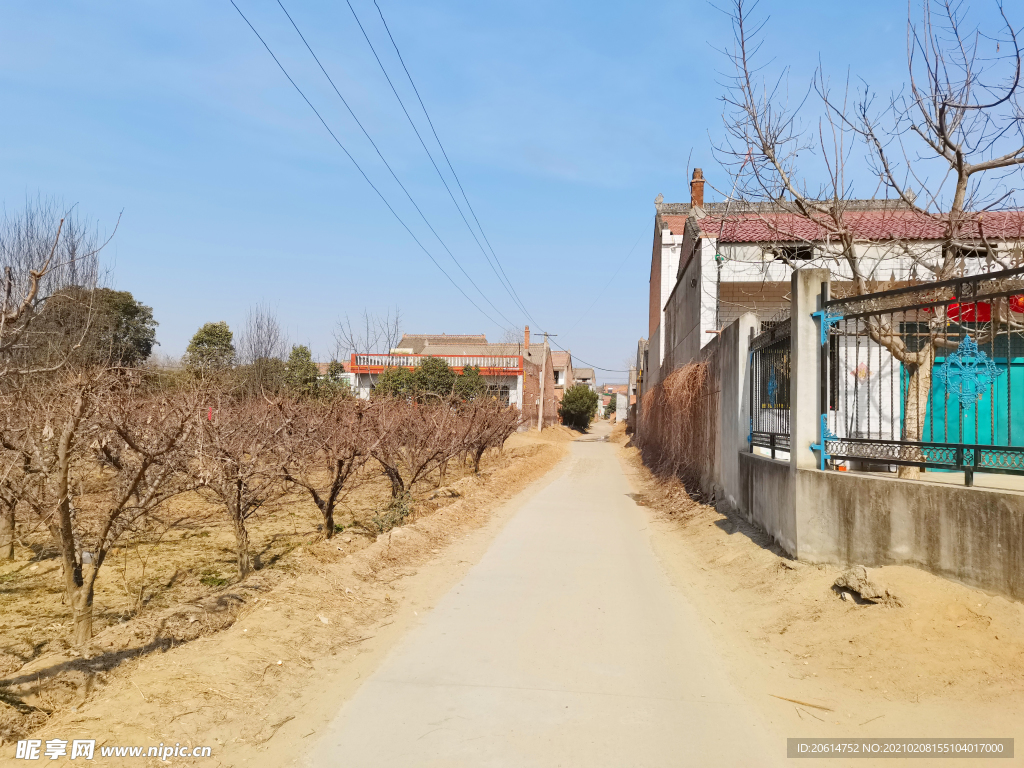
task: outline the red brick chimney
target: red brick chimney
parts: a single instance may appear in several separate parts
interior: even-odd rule
[[[528,351],[530,344],[530,330],[528,325],[525,326],[524,341],[524,345],[526,350]]]
[[[691,187],[691,207],[699,207],[703,208],[704,204],[704,180],[701,168],[695,168],[693,172],[693,176],[690,183]]]

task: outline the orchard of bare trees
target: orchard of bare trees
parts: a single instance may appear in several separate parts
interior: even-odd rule
[[[476,376],[453,376],[445,391],[394,390],[369,401],[356,400],[330,372],[323,378],[305,346],[295,346],[285,363],[286,341],[270,310],[259,306],[250,313],[236,353],[231,332],[225,323],[207,323],[194,338],[182,369],[162,370],[143,366],[156,343],[152,311],[126,294],[101,287],[98,254],[104,243],[77,219],[50,202],[29,202],[23,212],[0,221],[0,266],[3,270],[0,315],[0,559],[13,560],[16,547],[31,540],[37,556],[57,557],[62,601],[70,616],[75,645],[92,638],[96,582],[131,540],[152,539],[188,522],[191,498],[219,510],[233,534],[237,578],[243,579],[260,566],[260,553],[251,551],[250,527],[268,505],[287,497],[303,502],[328,540],[341,528],[373,538],[406,519],[415,489],[441,484],[453,466],[476,472],[487,449],[500,448],[520,424],[519,412],[485,397]],[[349,493],[375,483],[384,491],[374,514],[358,516],[345,508]],[[365,333],[387,334],[398,318],[381,330],[364,317]],[[358,343],[352,323],[344,327],[349,343]]]
[[[294,492],[305,498],[322,522],[322,536],[329,538],[336,532],[336,512],[352,488],[383,472],[390,483],[391,497],[373,520],[351,520],[348,529],[373,536],[402,521],[402,515],[387,517],[386,510],[405,504],[414,486],[428,482],[439,485],[452,462],[476,467],[487,449],[500,447],[521,423],[518,412],[487,399],[436,398],[424,403],[411,398],[379,398],[367,402],[344,396],[323,399],[291,394],[251,396],[228,379],[183,377],[171,381],[145,370],[67,367],[54,376],[10,377],[4,382],[0,446],[3,470],[0,500],[12,528],[16,517],[19,531],[46,528],[59,555],[76,644],[91,638],[94,587],[101,569],[126,532],[170,524],[177,512],[168,501],[189,492],[220,506],[233,531],[238,578],[245,578],[258,565],[250,551],[249,525],[267,503]]]

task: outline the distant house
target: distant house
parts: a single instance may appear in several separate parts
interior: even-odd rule
[[[565,390],[574,385],[575,381],[572,363],[571,352],[565,351],[554,351],[551,353],[554,376],[554,382],[556,402],[560,404]]]
[[[484,345],[488,343],[485,334],[465,335],[431,334],[404,334],[392,353],[423,354],[424,349],[430,345],[444,346],[449,345]]]
[[[443,359],[458,374],[468,367],[477,367],[488,386],[489,393],[503,403],[517,406],[523,413],[526,427],[536,427],[541,419],[545,427],[558,423],[554,364],[548,343],[531,343],[529,327],[526,326],[522,343],[489,344],[484,335],[406,334],[390,354],[352,354],[349,369],[357,380],[354,389],[359,397],[369,398],[380,374],[388,368],[401,367],[413,369],[425,359],[432,357]]]
[[[582,368],[578,369],[575,369],[575,384],[583,384],[587,386],[592,390],[596,391],[596,387],[593,368]]]
[[[339,362],[343,371],[334,375],[335,380],[346,383],[350,388],[354,389],[356,378],[350,371],[350,365],[343,362]],[[329,375],[330,362],[317,362],[318,376],[321,380],[325,378]]]

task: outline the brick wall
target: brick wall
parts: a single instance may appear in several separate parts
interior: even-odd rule
[[[650,276],[649,309],[649,337],[653,335],[660,322],[661,296],[661,258],[662,248],[661,225],[660,220],[656,219],[654,233]]]
[[[537,403],[540,393],[540,365],[524,358],[523,415],[528,421],[530,428],[536,428],[537,422]],[[545,366],[544,419],[544,426],[548,427],[558,423],[558,418],[557,414],[558,402],[554,380],[554,370],[549,351]]]

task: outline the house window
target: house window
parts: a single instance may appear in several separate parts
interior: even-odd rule
[[[795,244],[791,245],[782,245],[772,246],[764,249],[765,260],[770,259],[787,262],[804,261],[808,261],[814,258],[814,246],[807,244]]]
[[[957,258],[961,259],[968,258],[985,258],[987,255],[987,250],[983,247],[978,247],[958,246],[955,250]]]
[[[555,369],[554,374],[554,382],[556,386],[562,383],[561,375],[561,371]]]
[[[510,403],[510,387],[506,385],[489,384],[487,387],[487,397],[498,401],[503,406],[508,406]]]

